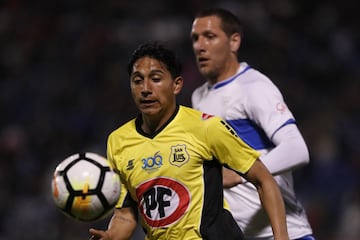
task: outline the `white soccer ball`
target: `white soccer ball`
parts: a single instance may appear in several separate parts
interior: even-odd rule
[[[72,155],[65,159],[56,167],[52,180],[52,194],[55,205],[64,213],[72,218],[86,222],[98,220],[106,217],[113,211],[120,195],[120,182],[119,175],[113,171],[108,164],[107,159],[95,153],[86,152]]]

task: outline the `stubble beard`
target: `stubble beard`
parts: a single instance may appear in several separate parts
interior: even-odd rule
[[[217,81],[217,77],[218,79],[219,74],[215,71],[207,67],[205,68],[200,68],[200,72],[203,77],[209,82],[212,84],[215,84]]]

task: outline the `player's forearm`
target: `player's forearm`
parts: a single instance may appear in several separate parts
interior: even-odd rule
[[[276,240],[288,240],[288,237],[286,221],[286,215],[284,203],[280,190],[277,184],[272,176],[265,166],[261,161],[257,160],[253,165],[245,176],[248,180],[254,184],[258,191],[260,199],[265,210],[270,220],[271,226],[273,230],[274,236]]]
[[[111,240],[126,240],[130,239],[136,227],[137,222],[135,217],[131,211],[130,208],[124,208],[122,209],[116,209],[108,227],[108,232],[111,237]]]
[[[265,179],[257,186],[260,198],[263,206],[269,217],[272,228],[274,235],[274,239],[278,240],[289,239],[288,237],[285,214],[285,208],[283,200],[280,191],[275,182],[272,178]]]

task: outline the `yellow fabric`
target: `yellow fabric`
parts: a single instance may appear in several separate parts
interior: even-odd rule
[[[204,169],[203,164],[208,161],[218,161],[241,173],[246,173],[259,156],[258,152],[248,147],[223,120],[217,117],[209,117],[198,111],[181,105],[178,112],[164,128],[154,136],[145,136],[137,131],[135,119],[128,122],[111,133],[108,139],[108,150],[107,155],[110,162],[119,172],[122,183],[121,196],[116,208],[122,208],[128,194],[136,201],[145,220],[143,224],[147,231],[147,239],[201,239],[200,227],[203,208],[206,200],[204,196],[204,189],[212,189],[204,185],[210,183],[204,180]]]

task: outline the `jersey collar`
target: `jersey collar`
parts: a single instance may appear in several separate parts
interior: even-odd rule
[[[142,119],[142,115],[140,114],[136,117],[135,121],[136,131],[140,134],[148,138],[150,138],[152,139],[164,129],[175,117],[179,111],[180,107],[180,106],[178,103],[174,112],[172,115],[163,126],[156,131],[150,134],[144,132],[141,127],[143,121]]]
[[[213,85],[212,86],[208,85],[208,89],[217,89],[222,87],[228,84],[236,79],[236,78],[244,73],[251,68],[248,64],[244,63],[241,63],[238,71],[235,75],[226,80],[219,82]]]

